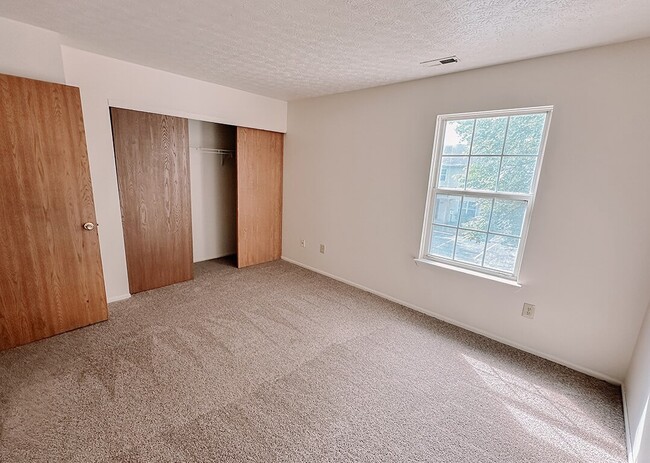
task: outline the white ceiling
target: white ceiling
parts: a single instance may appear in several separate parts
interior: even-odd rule
[[[288,100],[365,88],[593,46],[650,36],[650,0],[309,0],[118,0],[90,2],[86,0],[1,0],[0,15],[62,33],[65,43],[86,50],[200,79],[273,97]],[[420,61],[457,54],[461,63],[434,68],[419,66]]]

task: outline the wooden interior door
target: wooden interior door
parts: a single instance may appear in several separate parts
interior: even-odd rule
[[[188,125],[187,119],[123,109],[111,108],[113,133],[130,293],[135,293],[193,279],[192,233],[189,158]]]
[[[85,137],[79,90],[73,87],[4,75],[0,76],[0,351],[107,319],[108,314]]]
[[[283,148],[284,134],[254,129],[238,127],[237,132],[237,216],[238,268],[276,260],[281,257],[282,241],[282,192]]]

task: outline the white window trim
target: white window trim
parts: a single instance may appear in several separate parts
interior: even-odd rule
[[[419,254],[415,261],[430,264],[440,267],[465,273],[520,287],[519,276],[522,262],[534,204],[547,141],[553,106],[533,107],[439,115],[436,121],[432,158]],[[438,175],[442,157],[442,145],[444,141],[444,131],[445,123],[449,121],[478,118],[520,115],[547,112],[532,188],[530,194],[467,191],[463,190],[437,187]],[[458,194],[472,196],[524,200],[528,202],[523,224],[518,253],[513,274],[430,255],[428,253],[432,229],[433,209],[435,205],[434,196],[439,191],[443,193]]]

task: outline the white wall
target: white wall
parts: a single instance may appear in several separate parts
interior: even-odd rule
[[[360,91],[290,102],[285,152],[283,244],[284,257],[352,282],[509,343],[609,380],[623,380],[650,294],[648,261],[650,257],[650,181],[650,129],[650,39]],[[520,275],[521,289],[458,272],[414,263],[419,247],[436,115],[448,113],[533,106],[555,105],[536,204]],[[537,305],[534,321],[520,317],[523,301]],[[327,254],[319,254],[319,242],[327,245]],[[307,248],[300,248],[299,239],[307,240]]]
[[[189,120],[189,127],[191,194],[193,250],[194,262],[198,262],[234,254],[237,250],[236,229],[236,185],[236,159],[223,158],[215,153],[201,151],[196,147],[236,150],[236,127],[193,120]]]
[[[115,168],[109,106],[154,112],[206,121],[265,129],[282,132],[286,130],[286,102],[188,78],[142,66],[63,46],[62,52],[66,84],[80,86],[95,203],[99,227],[99,234],[108,299],[113,300],[129,295],[117,182]]]
[[[285,152],[284,256],[359,284],[566,363],[616,379],[623,379],[649,295],[647,290],[649,249],[649,183],[645,178],[650,168],[648,122],[650,42],[645,40],[374,89],[291,103]],[[417,267],[412,261],[419,244],[435,116],[441,113],[536,105],[556,104],[538,197],[521,274],[523,288],[518,289],[446,270]],[[81,88],[107,290],[110,299],[128,294],[128,290],[108,104],[162,112],[196,119],[282,131],[286,129],[286,103],[65,47],[56,33],[0,18],[0,72],[57,82],[64,82]],[[537,316],[532,322],[519,316],[522,302],[537,303]],[[327,243],[327,255],[318,254],[318,242]],[[307,239],[307,249],[298,248],[300,238]]]
[[[629,435],[634,463],[641,463],[650,461],[650,304],[649,304],[630,366],[625,379],[625,387],[627,407],[627,416],[629,427]]]
[[[59,34],[0,17],[0,72],[9,74],[78,86],[81,93],[92,181],[99,228],[99,234],[107,293],[109,301],[128,296],[128,284],[110,122],[109,105],[173,115],[192,119],[285,132],[287,107],[285,102],[185,77],[63,46]]]
[[[60,37],[57,33],[4,18],[0,18],[0,73],[59,83],[65,83],[60,47]]]

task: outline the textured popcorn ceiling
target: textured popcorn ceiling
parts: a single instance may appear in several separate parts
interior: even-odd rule
[[[0,4],[0,15],[61,33],[69,45],[109,56],[240,89],[288,100],[376,86],[576,49],[650,36],[650,0],[361,0],[194,0],[117,0],[94,2],[83,0],[3,0]],[[420,61],[457,54],[461,63],[434,68],[419,66]]]

